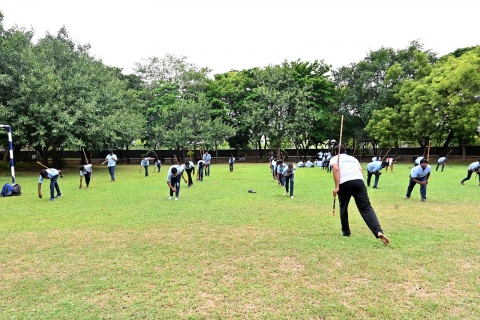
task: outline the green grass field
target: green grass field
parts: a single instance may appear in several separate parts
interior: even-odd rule
[[[319,168],[297,169],[295,180],[295,199],[290,199],[271,177],[267,164],[236,163],[234,173],[229,173],[227,164],[212,165],[211,176],[187,189],[183,182],[179,201],[167,200],[166,164],[159,175],[151,170],[149,178],[139,173],[139,166],[118,165],[116,172],[116,183],[110,183],[106,167],[95,166],[90,190],[78,189],[79,177],[76,168],[65,171],[66,180],[58,179],[64,197],[49,203],[48,180],[43,185],[43,200],[37,197],[38,174],[17,172],[17,182],[22,185],[23,196],[3,198],[0,222],[0,319],[372,319],[474,319],[480,316],[480,246],[477,236],[480,226],[478,199],[480,188],[474,176],[461,187],[460,180],[465,177],[468,164],[447,166],[443,173],[433,171],[427,191],[427,203],[420,202],[419,186],[415,187],[410,200],[404,200],[411,165],[397,163],[394,174],[385,173],[381,176],[378,190],[369,188],[369,195],[385,233],[392,241],[388,248],[372,235],[355,208],[353,200],[350,205],[351,238],[342,237],[338,212],[332,217],[332,176]],[[9,173],[3,170],[2,183],[9,182]],[[248,189],[255,189],[256,194],[247,193]]]

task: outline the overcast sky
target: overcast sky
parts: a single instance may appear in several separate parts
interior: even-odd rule
[[[286,1],[254,0],[180,0],[176,1],[150,0],[127,1],[95,0],[72,1],[66,0],[1,0],[0,9],[4,15],[4,27],[16,25],[35,29],[35,40],[42,37],[48,32],[55,34],[64,24],[72,38],[83,44],[92,44],[91,53],[108,65],[123,68],[125,73],[133,73],[134,63],[151,56],[163,57],[166,53],[187,56],[188,61],[202,67],[209,67],[217,73],[263,66],[300,59],[304,61],[322,60],[336,68],[361,60],[369,50],[376,50],[383,46],[398,49],[406,48],[410,41],[417,39],[428,49],[443,55],[462,47],[480,45],[480,0],[437,1],[417,0],[390,1],[386,0]]]

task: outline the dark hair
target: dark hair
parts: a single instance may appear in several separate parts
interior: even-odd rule
[[[387,161],[383,161],[382,163],[382,167],[387,167],[389,163]]]
[[[47,178],[48,176],[48,172],[46,170],[42,170],[40,173],[40,174],[43,178]]]
[[[346,152],[346,149],[344,145],[340,145],[340,152],[341,154]],[[335,147],[335,151],[338,153],[339,146],[338,145]]]
[[[171,170],[172,174],[178,173],[177,172],[177,168],[173,167]]]
[[[185,160],[184,164],[187,166],[191,165],[190,164],[190,161],[189,160]]]
[[[85,167],[83,165],[79,167],[80,172],[81,171],[84,171],[85,169]]]
[[[420,160],[420,164],[423,163],[428,163],[428,160],[424,158]]]

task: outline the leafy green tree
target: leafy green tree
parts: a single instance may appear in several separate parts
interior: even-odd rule
[[[364,133],[364,129],[371,119],[375,110],[381,110],[387,107],[393,108],[398,102],[396,95],[400,87],[395,84],[401,83],[405,80],[415,78],[418,70],[415,58],[415,53],[419,51],[424,51],[430,63],[436,62],[436,55],[429,50],[424,50],[423,45],[416,41],[412,41],[406,49],[399,50],[395,50],[391,48],[384,48],[374,51],[370,51],[368,55],[361,61],[339,69],[333,73],[340,93],[340,112],[345,115],[344,136],[350,136],[365,137],[369,135]],[[398,78],[393,80],[392,73],[390,79],[387,79],[387,73],[389,69],[396,65],[400,67],[401,71],[396,74]],[[374,148],[378,141],[373,139]]]
[[[85,146],[92,148],[116,147],[124,145],[140,134],[144,120],[138,109],[137,100],[127,92],[127,81],[123,81],[118,78],[114,69],[104,66],[102,62],[88,55],[89,46],[78,44],[70,38],[66,29],[62,27],[55,37],[48,34],[34,46],[31,72],[27,74],[19,85],[17,98],[9,100],[9,105],[0,107],[0,114],[21,129],[17,132],[25,142],[43,151],[44,162],[47,162],[49,152],[60,150],[67,147],[78,148]]]
[[[280,158],[280,146],[283,140],[297,134],[298,123],[308,118],[314,118],[314,110],[309,108],[308,101],[310,94],[310,85],[301,86],[295,78],[292,69],[276,66],[268,66],[267,68],[255,70],[254,74],[255,78],[255,86],[253,89],[254,98],[248,103],[248,124],[253,132],[259,140],[263,136],[268,137],[275,147],[277,155]]]
[[[230,146],[242,149],[246,149],[251,136],[250,128],[248,124],[247,103],[253,96],[252,87],[253,89],[253,74],[252,70],[244,70],[240,71],[232,71],[222,74],[218,74],[214,75],[214,80],[209,83],[206,91],[206,95],[212,106],[212,119],[220,118],[222,122],[234,128],[235,132],[233,136],[229,136],[228,141]]]

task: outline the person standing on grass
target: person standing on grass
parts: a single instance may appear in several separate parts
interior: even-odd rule
[[[154,174],[156,170],[158,167],[158,173],[160,173],[161,165],[161,159],[157,158],[156,157],[154,164],[155,165],[154,170]]]
[[[443,172],[445,163],[446,163],[446,159],[447,159],[446,157],[442,157],[438,159],[437,168],[436,166],[436,170],[437,172],[440,165],[442,166],[441,172]]]
[[[204,171],[205,165],[205,161],[203,160],[199,160],[197,163],[197,180],[199,181],[203,181]]]
[[[205,154],[203,155],[203,159],[205,162],[205,175],[208,176],[210,175],[210,168],[211,156],[208,151],[205,151]]]
[[[233,172],[235,159],[232,155],[229,159],[229,168],[230,172]]]
[[[80,166],[79,171],[80,169],[80,182],[79,187],[81,190],[82,186],[82,182],[84,175],[85,177],[86,189],[88,189],[91,178],[91,174],[93,173],[92,164],[86,164],[88,165],[84,165]]]
[[[55,198],[57,198],[62,197],[62,195],[59,186],[57,182],[59,176],[63,179],[63,175],[61,170],[59,170],[52,168],[47,168],[49,169],[42,170],[40,173],[38,184],[38,197],[41,198],[43,197],[41,190],[42,182],[43,184],[43,179],[50,179],[50,201],[54,201]],[[55,189],[57,193],[57,196],[55,197],[54,193]]]
[[[150,161],[150,160],[154,160],[154,158],[148,157],[142,157],[141,163],[140,166],[140,174],[143,166],[145,169],[145,177],[149,176],[148,175],[148,169]]]
[[[427,186],[429,178],[431,171],[431,167],[428,163],[427,159],[423,158],[420,161],[419,165],[415,166],[411,169],[410,178],[405,199],[409,199],[415,185],[418,184],[420,185],[421,202],[426,202],[426,194]]]
[[[464,181],[466,181],[470,179],[474,171],[475,173],[476,171],[478,178],[479,176],[479,186],[480,184],[480,159],[476,162],[474,162],[469,165],[467,173],[467,177],[464,178],[461,182],[462,185],[464,185]]]
[[[284,164],[283,160],[278,160],[277,163],[277,174],[278,184],[282,186],[283,188],[285,181],[283,177],[283,172],[286,167],[287,169],[287,165],[285,164]]]
[[[192,173],[192,171],[194,175],[195,173],[195,166],[193,162],[191,161],[185,161],[185,170],[187,174],[188,178],[188,188],[192,186],[193,184]]]
[[[284,195],[286,195],[289,191],[291,199],[294,199],[293,192],[294,194],[294,175],[296,168],[291,162],[283,171],[282,174],[285,180],[285,191]]]
[[[175,194],[175,200],[178,200],[179,195],[180,191],[180,178],[184,178],[183,179],[187,184],[187,181],[183,175],[183,171],[185,170],[185,165],[174,165],[169,168],[169,170],[167,174],[167,184],[170,190],[170,195],[168,199],[171,200],[173,197],[174,192]]]
[[[394,158],[387,158],[387,162],[388,164],[385,168],[386,172],[388,172],[388,171],[389,166],[392,174],[393,172],[393,168],[395,160]]]
[[[110,153],[106,156],[105,161],[108,161],[107,164],[110,176],[111,176],[111,182],[115,182],[115,178],[114,173],[117,160],[117,156],[113,153],[113,150],[110,150]]]
[[[375,175],[375,179],[373,188],[378,188],[378,186],[379,178],[382,173],[382,169],[388,166],[388,162],[374,161],[367,165],[367,187],[371,186],[370,185],[372,175]]]
[[[275,157],[271,162],[271,164],[273,179],[275,180],[277,179],[277,175],[276,171],[277,161]]]
[[[361,166],[357,159],[345,153],[345,148],[342,144],[340,147],[340,155],[335,156],[331,159],[330,164],[332,168],[335,185],[333,192],[333,197],[339,196],[340,212],[340,216],[343,235],[349,237],[351,234],[348,215],[348,209],[349,201],[353,195],[357,208],[365,222],[375,237],[379,239],[387,246],[391,241],[384,235],[378,219],[369,199],[366,187],[365,187],[363,174]]]

